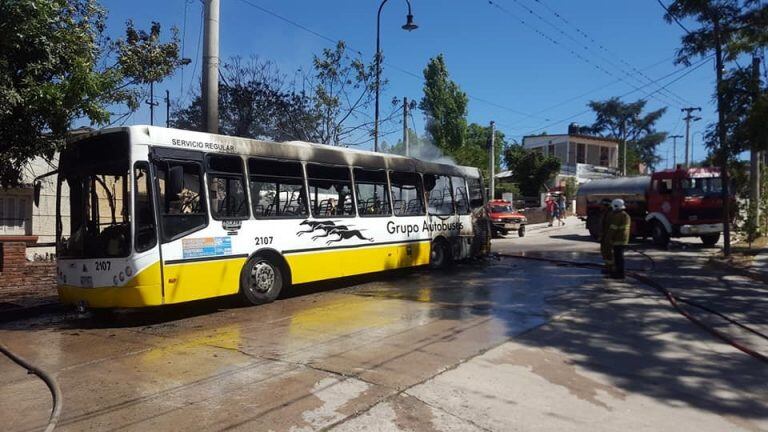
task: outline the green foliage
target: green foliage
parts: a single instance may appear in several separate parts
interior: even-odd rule
[[[448,154],[452,154],[456,150],[462,146],[465,140],[467,131],[467,113],[468,97],[449,76],[443,55],[441,54],[431,59],[424,70],[424,95],[420,102],[419,107],[423,112],[427,120],[426,130],[434,145]]]
[[[452,155],[458,164],[463,165],[476,167],[480,169],[484,179],[489,179],[489,149],[491,130],[490,126],[485,126],[474,123],[472,123],[467,127],[466,138],[463,144],[452,153]],[[495,130],[495,148],[494,152],[495,160],[495,172],[498,173],[501,169],[502,155],[508,144],[503,131]]]
[[[565,194],[567,202],[572,202],[576,197],[578,190],[578,183],[574,177],[568,177],[565,182]]]
[[[627,170],[636,170],[638,161],[653,169],[660,160],[656,153],[656,147],[666,139],[667,133],[655,131],[655,124],[666,111],[666,107],[643,115],[643,110],[646,104],[645,99],[630,103],[622,102],[617,96],[604,101],[592,101],[587,105],[596,113],[596,120],[591,127],[591,131],[604,137],[615,139],[627,145]],[[619,166],[623,167],[623,149],[619,148]]]
[[[504,159],[508,169],[513,173],[513,180],[518,186],[522,194],[527,197],[537,196],[546,184],[554,178],[560,170],[561,164],[559,160],[554,156],[545,155],[537,151],[528,150],[517,144],[514,144],[507,147],[504,153]]]
[[[160,26],[155,23],[149,33],[137,31],[129,21],[125,40],[111,41],[104,35],[106,13],[95,0],[28,0],[0,2],[0,111],[0,185],[9,186],[19,182],[22,167],[37,156],[51,158],[62,143],[74,120],[85,117],[94,125],[108,124],[112,115],[107,107],[125,103],[130,111],[139,108],[140,92],[134,85],[160,80],[181,64],[178,54],[178,39],[174,32],[169,43],[159,42]]]

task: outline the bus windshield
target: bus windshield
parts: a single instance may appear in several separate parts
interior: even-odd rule
[[[700,177],[698,178],[689,178],[681,180],[681,186],[684,196],[702,196],[720,194],[722,190],[722,182],[720,177]]]
[[[77,142],[62,152],[59,165],[59,178],[57,200],[57,255],[62,258],[124,257],[130,253],[130,200],[128,144],[127,134],[118,133],[99,136]]]

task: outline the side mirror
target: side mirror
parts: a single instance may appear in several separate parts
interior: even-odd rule
[[[166,199],[172,201],[177,200],[179,195],[182,191],[184,187],[184,173],[183,166],[177,166],[179,165],[170,167],[168,177],[168,183],[166,193]]]
[[[35,207],[39,207],[40,198],[42,185],[40,181],[35,181],[33,187],[33,200]]]

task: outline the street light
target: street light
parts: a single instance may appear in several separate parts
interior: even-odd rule
[[[378,152],[378,139],[379,117],[380,78],[381,69],[380,64],[381,53],[380,52],[380,19],[383,6],[387,3],[388,0],[383,0],[378,8],[377,19],[376,42],[376,49],[375,88],[375,107],[374,130],[374,152]],[[418,27],[413,21],[413,17],[411,7],[410,0],[406,0],[408,8],[407,21],[401,28],[407,31],[411,31],[417,29]]]

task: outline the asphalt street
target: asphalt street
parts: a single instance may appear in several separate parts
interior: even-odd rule
[[[596,270],[500,256],[457,265],[445,272],[405,271],[296,287],[291,294],[269,305],[247,308],[227,299],[139,311],[122,311],[107,319],[72,313],[48,315],[0,325],[0,342],[55,376],[63,394],[63,410],[58,430],[204,430],[479,431],[624,430],[768,431],[768,366],[718,340],[676,313],[658,293],[633,281],[606,280]],[[763,284],[707,266],[708,250],[689,240],[674,243],[669,251],[658,251],[643,243],[634,244],[627,257],[630,268],[768,334],[768,298]],[[39,379],[0,356],[0,417],[3,431],[28,431],[44,429],[51,407],[49,391]],[[493,240],[495,252],[598,262],[597,244],[588,240],[583,224],[572,218],[564,228],[531,230],[527,236]],[[768,355],[768,341],[703,314],[700,319]]]

